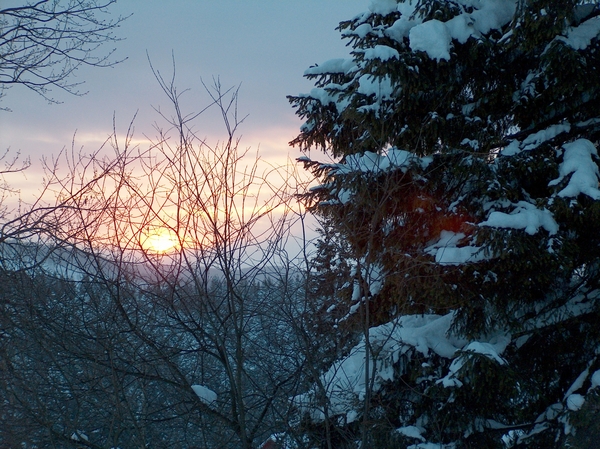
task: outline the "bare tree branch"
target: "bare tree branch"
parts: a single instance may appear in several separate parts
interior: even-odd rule
[[[78,88],[83,83],[70,80],[77,69],[83,66],[110,67],[122,61],[113,58],[114,48],[102,53],[99,48],[118,40],[114,32],[127,17],[109,18],[109,9],[117,0],[40,0],[20,6],[0,9],[0,99],[5,95],[8,88],[15,85],[22,85],[41,95],[50,102],[55,102],[50,93],[53,87],[77,95],[84,94]]]

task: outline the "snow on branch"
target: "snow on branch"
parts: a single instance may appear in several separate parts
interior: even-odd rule
[[[520,201],[514,205],[514,210],[509,213],[495,211],[491,212],[487,220],[479,224],[479,226],[486,227],[502,228],[523,229],[527,234],[534,235],[542,228],[547,231],[550,235],[554,235],[558,232],[559,228],[551,212],[546,209],[539,209],[534,205],[525,201]]]
[[[567,186],[557,193],[559,197],[576,197],[582,193],[596,200],[600,199],[600,191],[598,188],[599,176],[598,165],[593,161],[593,156],[598,156],[596,148],[592,142],[586,139],[578,139],[576,141],[563,145],[564,150],[563,161],[560,165],[559,170],[560,177],[548,183],[550,186],[557,185],[570,174],[571,176]]]
[[[202,385],[192,385],[192,389],[194,392],[202,402],[208,405],[212,405],[217,399],[217,394],[210,389]]]
[[[402,356],[411,357],[411,352],[415,351],[427,357],[433,354],[450,360],[460,353],[451,366],[449,375],[455,375],[465,361],[464,357],[470,353],[476,353],[502,364],[506,363],[501,355],[511,340],[509,335],[492,335],[485,341],[471,341],[452,335],[450,331],[454,317],[454,311],[445,315],[404,315],[389,323],[371,328],[369,332],[371,346],[374,350],[370,354],[370,366],[375,366],[373,387],[374,392],[378,391],[386,381],[393,380],[398,373],[394,366],[399,364]],[[358,419],[357,403],[364,398],[367,386],[365,384],[365,367],[366,353],[364,337],[350,352],[346,357],[334,363],[326,373],[322,375],[320,384],[325,386],[329,403],[327,409],[330,416],[345,415],[347,423]],[[308,414],[313,420],[319,422],[325,419],[324,409],[317,402],[318,392],[313,389],[306,393],[295,397],[294,401],[301,411]]]
[[[588,47],[593,39],[598,37],[600,33],[600,17],[596,16],[584,22],[578,26],[570,28],[565,36],[558,36],[556,39],[563,42],[569,46],[576,50],[582,50]]]

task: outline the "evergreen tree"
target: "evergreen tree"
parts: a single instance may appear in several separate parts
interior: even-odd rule
[[[600,285],[600,196],[597,146],[600,138],[600,3],[574,0],[373,0],[367,12],[339,25],[352,50],[350,59],[329,60],[304,72],[316,85],[310,93],[289,99],[305,122],[293,143],[307,154],[299,159],[323,181],[304,196],[310,208],[329,222],[348,247],[345,257],[355,262],[348,279],[353,294],[337,295],[351,313],[337,319],[340,323],[358,315],[354,332],[364,334],[361,341],[322,375],[320,382],[328,387],[326,408],[314,388],[295,399],[316,447],[340,447],[483,448],[513,448],[592,447],[597,428],[600,375]],[[322,163],[308,153],[317,149],[336,159],[336,163]],[[336,423],[335,432],[322,430],[330,422]]]

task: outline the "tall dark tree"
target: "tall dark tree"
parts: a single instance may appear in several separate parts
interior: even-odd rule
[[[329,397],[325,408],[315,388],[295,399],[314,437],[325,422],[338,422],[337,431],[320,440],[320,447],[412,447],[475,448],[588,446],[594,437],[600,379],[599,330],[600,195],[597,147],[600,136],[600,86],[597,75],[600,65],[600,11],[598,2],[541,0],[422,1],[373,0],[369,10],[338,27],[353,49],[351,59],[331,61],[309,68],[304,75],[316,83],[311,93],[289,98],[305,123],[293,144],[308,154],[299,159],[323,181],[304,196],[314,212],[326,218],[349,247],[354,266],[348,308],[358,317],[355,332],[364,334],[360,343],[322,375]],[[308,152],[316,149],[336,158],[337,163],[321,163]]]

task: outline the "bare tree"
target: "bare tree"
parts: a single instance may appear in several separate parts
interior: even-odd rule
[[[30,159],[20,159],[20,154],[10,154],[10,150],[6,150],[0,157],[0,220],[4,221],[9,214],[9,208],[6,203],[9,197],[17,194],[18,192],[12,188],[6,179],[7,174],[8,175],[25,171],[30,165]],[[0,239],[2,238],[0,233]]]
[[[6,229],[29,231],[29,237],[45,236],[43,250],[33,257],[37,264],[20,264],[28,268],[20,274],[28,283],[34,266],[67,280],[57,307],[53,292],[20,301],[16,298],[33,289],[12,289],[3,305],[6,348],[21,348],[7,354],[4,400],[13,405],[4,422],[25,422],[23,415],[38,417],[35,444],[52,439],[68,447],[74,434],[80,447],[143,447],[151,441],[154,447],[254,448],[274,432],[286,430],[290,414],[288,398],[298,393],[305,351],[299,349],[288,321],[299,309],[288,302],[302,298],[302,282],[294,278],[300,274],[290,262],[285,246],[294,216],[291,209],[298,186],[293,166],[273,167],[241,147],[238,135],[237,89],[224,90],[217,80],[208,90],[211,107],[222,116],[226,138],[212,146],[195,131],[197,114],[184,114],[174,80],[166,80],[155,70],[157,80],[172,105],[171,113],[160,111],[166,127],[157,127],[157,136],[147,150],[132,145],[132,127],[122,143],[113,135],[101,151],[87,156],[65,151],[60,158],[46,161],[48,173],[44,191],[55,196],[54,203],[37,203],[30,213],[13,220]],[[6,239],[4,249],[12,242],[13,254],[23,253],[23,239]],[[26,429],[11,438],[16,441],[29,433]],[[69,168],[65,176],[59,176],[61,163]],[[36,338],[22,337],[30,331]],[[40,320],[27,321],[32,314]],[[30,354],[24,361],[18,354]]]
[[[82,65],[101,67],[111,66],[119,62],[112,58],[114,48],[102,53],[100,47],[116,41],[114,30],[124,21],[123,17],[109,18],[109,9],[117,0],[33,0],[22,5],[6,6],[0,9],[0,98],[5,95],[6,89],[18,84],[27,87],[50,101],[54,101],[50,95],[50,89],[56,88],[75,94],[81,94],[77,87],[82,83],[71,80],[71,75]]]

